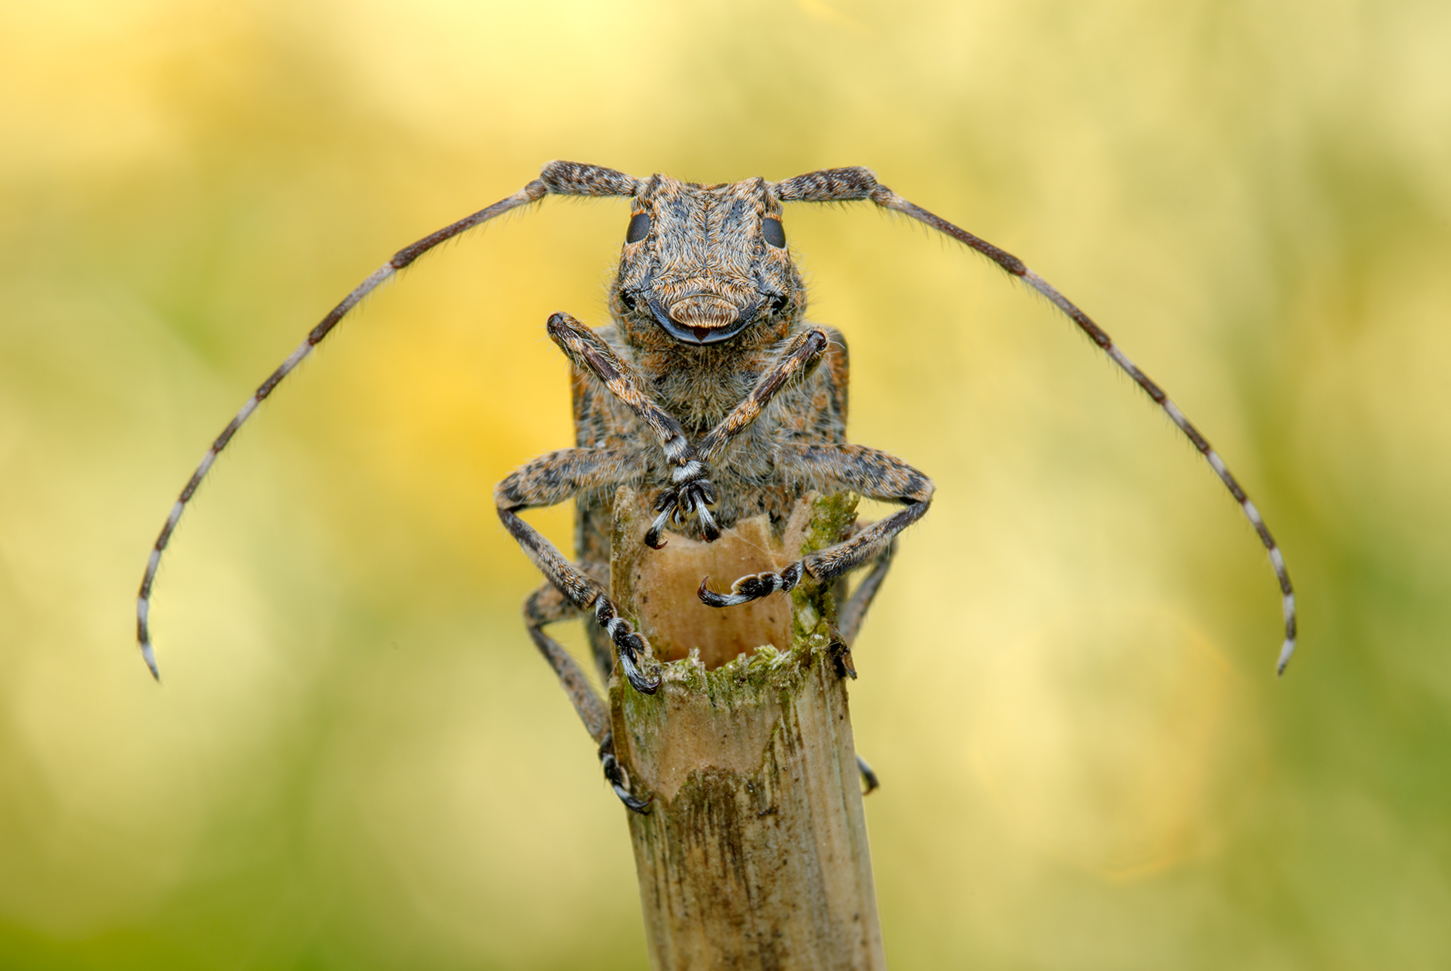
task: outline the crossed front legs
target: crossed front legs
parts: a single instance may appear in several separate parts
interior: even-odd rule
[[[805,330],[787,342],[744,400],[700,440],[698,448],[690,443],[681,424],[648,395],[645,379],[598,334],[568,314],[556,313],[546,323],[548,334],[580,371],[591,374],[655,434],[668,462],[673,465],[671,485],[658,495],[653,507],[658,514],[644,537],[647,545],[659,550],[665,543],[658,537],[667,524],[682,525],[695,516],[707,541],[714,541],[720,534],[709,508],[718,498],[709,477],[709,464],[725,447],[749,428],[777,395],[808,378],[824,358],[830,339],[819,327]]]

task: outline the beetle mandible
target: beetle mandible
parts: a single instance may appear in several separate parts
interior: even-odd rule
[[[763,514],[779,525],[807,491],[850,491],[904,508],[779,571],[737,578],[727,593],[713,592],[703,577],[698,597],[709,606],[727,608],[793,588],[805,577],[827,584],[869,564],[872,568],[839,612],[840,640],[849,647],[888,568],[896,535],[926,514],[934,490],[929,478],[886,452],[846,442],[848,363],[845,341],[836,330],[805,321],[806,291],[787,246],[782,219],[784,203],[864,201],[909,216],[967,245],[1040,292],[1076,324],[1159,405],[1209,463],[1247,516],[1268,552],[1282,595],[1285,635],[1276,670],[1282,674],[1296,646],[1295,597],[1282,554],[1256,508],[1213,447],[1157,385],[1135,366],[1093,320],[1015,257],[908,201],[859,167],[817,171],[774,183],[761,178],[717,185],[688,184],[660,174],[642,180],[602,166],[555,160],[520,191],[400,250],[337,305],[252,395],[211,446],[177,499],[152,549],[137,599],[137,636],[144,660],[159,680],[148,624],[151,589],[164,551],[186,506],[223,448],[258,406],[363,297],[437,245],[512,209],[555,195],[630,198],[632,211],[609,303],[613,323],[594,331],[563,312],[549,317],[547,331],[571,362],[577,444],[526,463],[494,490],[499,518],[547,579],[523,607],[529,636],[554,669],[595,743],[607,778],[625,805],[642,812],[647,804],[631,795],[614,757],[607,710],[571,656],[543,630],[550,622],[586,616],[594,661],[606,680],[617,667],[636,691],[653,692],[660,682],[648,672],[649,646],[612,604],[607,592],[612,499],[622,485],[654,498],[655,518],[643,541],[659,549],[666,529],[709,542],[742,519]],[[575,499],[578,561],[571,561],[517,514]]]

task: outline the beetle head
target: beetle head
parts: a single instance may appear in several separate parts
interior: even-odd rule
[[[642,184],[635,199],[611,299],[612,310],[630,334],[661,333],[680,343],[699,346],[728,341],[750,328],[770,340],[779,339],[805,308],[805,289],[789,254],[781,222],[781,205],[771,184],[760,178],[729,184],[697,185],[657,174]]]

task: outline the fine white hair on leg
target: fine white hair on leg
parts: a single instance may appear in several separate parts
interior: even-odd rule
[[[683,465],[678,467],[672,471],[672,482],[677,485],[690,480],[701,477],[704,473],[705,467],[699,460],[691,459]]]

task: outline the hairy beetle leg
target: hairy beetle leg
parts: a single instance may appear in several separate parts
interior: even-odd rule
[[[859,771],[864,787],[863,795],[868,795],[880,787],[880,781],[871,766],[858,754],[856,760]]]
[[[764,572],[743,577],[733,582],[730,594],[720,594],[710,591],[707,586],[709,577],[704,577],[698,590],[699,599],[708,606],[723,607],[741,605],[779,591],[790,591],[799,583],[803,573],[803,565],[798,561],[779,573]]]
[[[638,664],[639,659],[648,653],[648,645],[626,620],[618,615],[612,602],[606,596],[600,596],[595,602],[595,618],[611,638],[617,648],[620,666],[629,682],[636,690],[646,694],[653,694],[659,687],[662,681],[657,677],[652,679],[641,671]]]
[[[695,474],[695,478],[682,477],[677,484],[661,492],[653,505],[658,514],[645,534],[644,543],[654,549],[659,549],[667,544],[659,539],[659,534],[667,524],[683,526],[691,516],[696,516],[707,543],[719,539],[720,530],[708,507],[716,503],[717,495],[713,484],[706,477],[704,464],[694,460],[689,466],[677,471],[677,476]]]
[[[651,679],[642,672],[637,665],[632,651],[621,646],[619,657],[621,666],[627,679],[636,690],[646,694],[653,694],[659,687],[661,683],[659,677]],[[630,635],[637,641],[641,640],[638,635]]]
[[[627,808],[643,815],[648,814],[653,797],[642,799],[636,797],[628,790],[624,773],[613,751],[613,736],[606,738],[599,748],[599,757],[604,775],[616,795]]]
[[[643,542],[652,549],[658,550],[667,545],[666,541],[659,539],[660,533],[671,520],[673,508],[668,507],[659,513],[645,534]]]
[[[838,677],[856,679],[857,675],[852,658],[850,649],[846,643],[838,639],[832,641],[828,646],[828,651]]]

